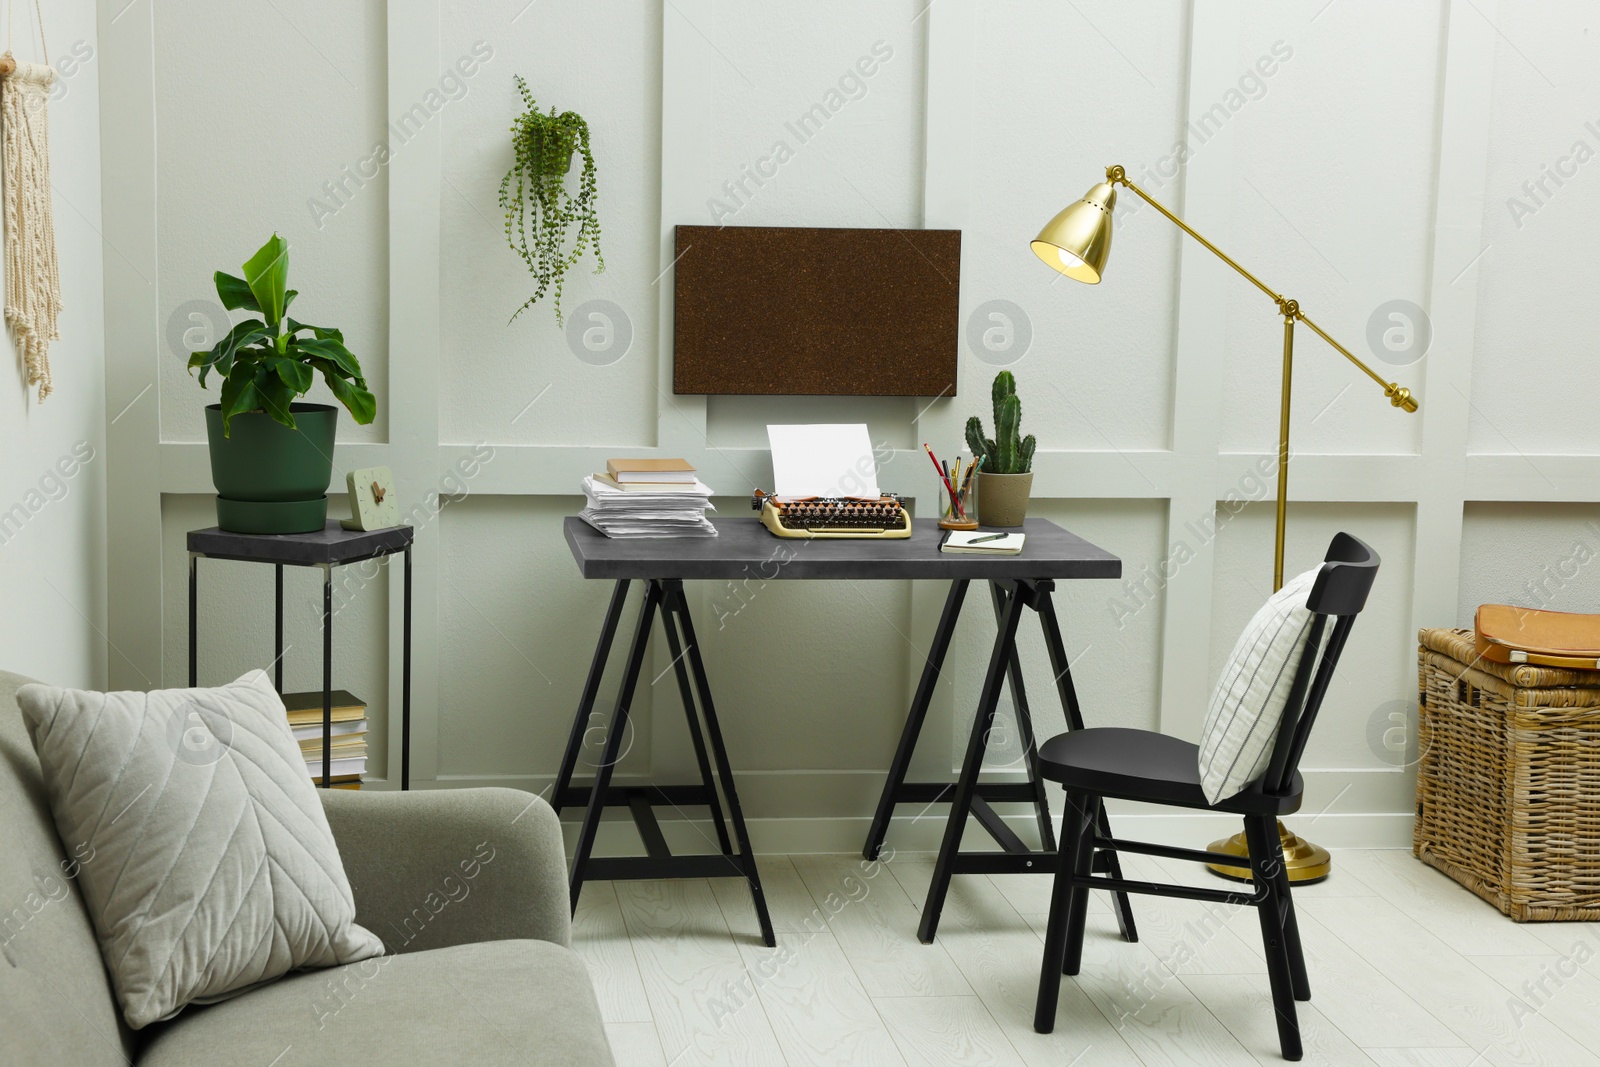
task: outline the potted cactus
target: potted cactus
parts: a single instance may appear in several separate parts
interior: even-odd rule
[[[1031,466],[1036,444],[1034,435],[1020,436],[1020,401],[1015,392],[1015,378],[1009,370],[1001,370],[992,385],[993,416],[996,430],[994,439],[984,437],[982,422],[978,416],[971,416],[966,425],[966,441],[979,465],[977,478],[978,518],[982,525],[1005,527],[1021,526],[1025,520],[1032,479]]]

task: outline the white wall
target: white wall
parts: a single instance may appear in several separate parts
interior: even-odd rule
[[[54,219],[65,310],[60,321],[61,340],[50,347],[55,392],[41,405],[26,382],[9,330],[3,342],[7,372],[0,375],[0,561],[0,663],[7,669],[63,685],[103,685],[109,650],[105,641],[105,394],[104,390],[99,92],[100,69],[94,5],[88,0],[63,0],[46,8],[46,33],[59,80],[48,105]],[[32,6],[15,7],[14,52],[24,62],[41,60]]]
[[[105,35],[123,83],[104,141],[137,179],[107,190],[107,225],[125,254],[106,266],[121,335],[109,368],[118,396],[155,385],[161,417],[111,427],[130,475],[112,485],[112,511],[126,547],[111,576],[111,636],[129,655],[112,677],[184,676],[183,531],[209,521],[200,393],[158,339],[174,311],[275,228],[291,239],[292,280],[319,316],[344,328],[380,393],[373,427],[342,426],[338,467],[390,463],[408,500],[441,488],[480,442],[491,457],[418,536],[415,778],[423,785],[549,784],[609,590],[578,579],[559,531],[580,477],[620,450],[658,449],[697,461],[732,516],[770,475],[761,426],[770,420],[859,419],[894,450],[881,480],[930,507],[935,487],[919,443],[953,446],[967,413],[983,410],[995,363],[1011,361],[1039,447],[1033,508],[1123,556],[1124,582],[1065,584],[1065,621],[1087,719],[1195,735],[1218,664],[1270,583],[1272,488],[1259,474],[1275,443],[1281,323],[1270,301],[1124,191],[1113,263],[1102,286],[1075,286],[1041,267],[1025,246],[1039,225],[1116,163],[1423,403],[1416,417],[1394,411],[1374,384],[1302,327],[1297,348],[1288,570],[1310,567],[1339,528],[1368,538],[1385,568],[1306,760],[1315,838],[1336,844],[1408,842],[1412,775],[1380,742],[1414,694],[1415,627],[1466,622],[1479,599],[1510,599],[1544,568],[1575,571],[1550,593],[1553,607],[1600,608],[1595,566],[1565,564],[1578,542],[1600,546],[1588,501],[1600,498],[1600,431],[1587,415],[1600,372],[1583,356],[1594,267],[1582,223],[1600,204],[1587,161],[1515,220],[1505,201],[1584,141],[1600,151],[1600,115],[1584,112],[1596,66],[1587,6],[1508,1],[1089,4],[960,0],[809,3],[372,0],[338,7],[286,0],[248,15],[250,49],[238,52],[215,4],[173,0],[118,20]],[[955,400],[679,397],[670,392],[672,228],[731,208],[733,225],[950,226],[963,230],[963,323],[997,299],[1019,307],[1033,338],[1023,355],[964,348]],[[695,587],[703,642],[760,846],[855,848],[888,760],[944,591],[928,584],[775,582],[741,596],[724,584]],[[580,359],[544,304],[506,325],[529,286],[503,239],[495,191],[507,165],[517,72],[543,105],[580,110],[593,124],[608,271],[569,277],[566,309],[601,298],[622,309],[633,343],[612,363]],[[217,682],[268,658],[267,577],[218,563],[202,572],[202,679]],[[337,682],[369,697],[381,722],[397,694],[396,597],[381,579],[366,585],[336,626]],[[918,773],[947,776],[963,745],[992,623],[975,595],[926,731]],[[723,188],[874,47],[888,53],[863,87],[754,194],[733,201]],[[468,55],[474,70],[382,169],[319,221],[311,200]],[[622,771],[680,777],[693,771],[668,674],[645,693]],[[1400,360],[1368,340],[1378,309],[1397,299],[1424,309],[1434,337],[1427,356]],[[295,609],[291,685],[315,679],[316,618]],[[1045,684],[1032,697],[1042,734],[1061,725]],[[996,739],[996,773],[1015,766],[1015,736]],[[1044,680],[1043,645],[1028,632],[1024,658]],[[122,259],[159,275],[147,287]],[[1183,841],[1209,828],[1167,825]]]

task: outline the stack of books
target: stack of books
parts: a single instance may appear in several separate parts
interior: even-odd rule
[[[334,690],[331,695],[332,707],[331,750],[331,784],[336,788],[359,789],[364,775],[367,757],[365,704],[346,690]],[[305,760],[308,774],[316,785],[322,785],[323,757],[323,693],[318,691],[282,694],[291,728]]]
[[[710,501],[713,490],[698,480],[696,469],[683,459],[608,459],[606,471],[583,479],[582,487],[588,503],[579,516],[609,537],[623,538],[716,537],[716,528],[706,517],[706,512],[714,509]]]

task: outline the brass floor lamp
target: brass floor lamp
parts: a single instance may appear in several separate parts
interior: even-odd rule
[[[1283,319],[1283,354],[1278,449],[1276,519],[1273,577],[1274,592],[1282,586],[1285,542],[1292,364],[1295,323],[1301,322],[1383,387],[1393,406],[1414,413],[1419,405],[1407,389],[1386,381],[1303,313],[1298,303],[1273,290],[1129,179],[1122,165],[1107,167],[1106,179],[1056,215],[1030,244],[1034,252],[1046,264],[1075,281],[1098,284],[1109,256],[1117,185],[1125,186],[1271,298]],[[1305,883],[1326,877],[1332,866],[1327,850],[1298,838],[1280,822],[1279,829],[1291,881]],[[1210,849],[1240,856],[1248,854],[1243,834],[1212,844]],[[1236,877],[1237,869],[1209,867],[1224,877]]]

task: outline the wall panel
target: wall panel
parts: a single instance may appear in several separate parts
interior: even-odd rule
[[[386,182],[374,158],[375,145],[396,139],[386,128],[385,6],[377,0],[332,5],[300,0],[230,7],[225,29],[218,25],[218,7],[199,0],[175,0],[155,7],[156,164],[159,259],[161,433],[166,441],[205,441],[204,405],[217,402],[218,385],[202,393],[186,370],[187,347],[208,348],[227,330],[229,318],[217,302],[212,276],[217,269],[240,276],[242,263],[275,231],[290,243],[289,285],[304,294],[291,308],[297,320],[341,328],[379,400],[377,420],[361,428],[345,413],[340,420],[341,441],[385,441],[388,422],[388,299]],[[319,379],[309,400],[333,403]]]

